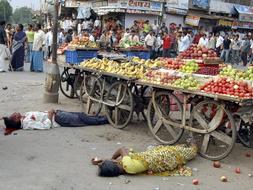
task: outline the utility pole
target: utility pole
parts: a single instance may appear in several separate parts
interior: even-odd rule
[[[47,67],[48,65],[47,75],[45,83],[44,102],[47,103],[58,103],[59,97],[60,74],[59,67],[57,63],[57,44],[58,24],[58,15],[59,1],[57,0],[55,0],[54,3],[53,23],[53,35],[52,54],[52,62],[48,62]]]

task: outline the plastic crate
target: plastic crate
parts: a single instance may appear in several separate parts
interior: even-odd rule
[[[142,59],[150,59],[150,52],[144,51],[146,52],[138,51],[124,51],[126,52],[122,52],[128,57],[138,57]]]
[[[86,51],[80,50],[74,50],[76,51],[67,50],[66,52],[65,50],[66,61],[67,63],[74,64],[78,64],[87,59],[91,59],[92,58],[97,57],[97,50],[84,50]]]

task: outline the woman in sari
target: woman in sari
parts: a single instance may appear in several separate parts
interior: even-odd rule
[[[27,33],[23,32],[23,25],[19,23],[16,29],[16,33],[14,35],[12,47],[12,57],[11,64],[13,71],[23,71],[24,64],[25,50],[25,43],[27,40],[26,34]]]
[[[121,148],[114,153],[111,160],[100,160],[96,158],[92,159],[92,163],[99,166],[98,175],[100,176],[109,177],[113,177],[118,176],[124,174],[130,174],[132,175],[137,174],[146,173],[150,175],[175,176],[191,176],[192,174],[191,169],[185,166],[186,162],[191,160],[196,157],[197,153],[197,146],[193,143],[189,146],[184,145],[168,146],[158,146],[143,152],[137,153],[134,152],[125,148]]]

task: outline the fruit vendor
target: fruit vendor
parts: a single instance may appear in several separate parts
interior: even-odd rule
[[[143,152],[139,152],[139,153],[131,151],[131,149],[122,148],[118,150],[113,154],[112,159],[108,160],[101,160],[97,158],[92,158],[92,164],[98,165],[98,175],[105,177],[115,177],[124,174],[130,174],[132,175],[146,173],[149,175],[174,176],[191,176],[192,172],[191,169],[185,166],[186,162],[191,160],[196,157],[197,153],[197,148],[195,143],[191,142],[191,145],[161,146],[157,146]]]
[[[35,129],[42,130],[49,129],[60,126],[63,127],[79,127],[91,125],[100,125],[107,124],[108,122],[105,116],[89,116],[83,113],[75,112],[68,112],[57,110],[58,111],[52,110],[49,111],[43,112],[36,111],[28,112],[23,114],[17,113],[13,113],[11,116],[7,117],[0,117],[0,120],[3,119],[6,127],[6,129]]]

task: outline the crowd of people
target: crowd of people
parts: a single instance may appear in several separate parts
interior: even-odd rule
[[[58,40],[57,42],[59,47],[64,43],[69,43],[75,38],[80,38],[87,37],[90,41],[98,43],[101,48],[111,48],[118,47],[120,43],[127,41],[132,44],[141,44],[150,51],[151,58],[164,57],[174,57],[189,48],[191,44],[197,44],[203,47],[215,50],[220,57],[225,63],[238,64],[242,62],[244,66],[252,63],[253,57],[253,34],[249,33],[239,33],[235,31],[210,33],[201,28],[196,32],[190,29],[186,29],[179,25],[172,23],[168,26],[163,22],[160,26],[157,24],[150,24],[149,20],[143,21],[134,21],[131,27],[125,29],[118,18],[109,18],[102,21],[100,17],[94,19],[74,20],[68,17],[60,20],[59,23]],[[43,60],[51,58],[53,38],[52,25],[49,21],[49,26],[43,28],[40,24],[32,25],[30,23],[25,31],[23,24],[19,24],[15,27],[2,21],[0,25],[0,72],[4,72],[8,69],[14,71],[22,71],[24,66],[24,62],[31,62],[30,71],[43,72]],[[6,64],[9,60],[10,64]]]

